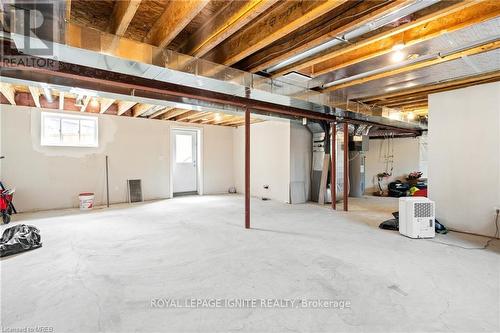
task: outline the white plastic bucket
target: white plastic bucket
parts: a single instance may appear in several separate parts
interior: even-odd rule
[[[90,210],[93,208],[94,204],[94,193],[80,193],[79,196],[80,210]]]

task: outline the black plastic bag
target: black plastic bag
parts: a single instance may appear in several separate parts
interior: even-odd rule
[[[29,225],[21,224],[9,228],[4,231],[0,240],[0,257],[2,257],[26,251],[38,248],[42,246],[40,233],[39,229],[34,226]]]

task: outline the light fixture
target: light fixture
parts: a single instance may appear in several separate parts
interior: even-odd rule
[[[394,51],[391,57],[391,60],[394,62],[400,62],[406,59],[406,53],[402,51],[398,50],[399,51]]]
[[[218,121],[222,120],[222,117],[220,113],[216,113],[214,117],[215,122],[216,121]]]
[[[403,43],[397,43],[399,44],[395,44],[392,48],[393,51],[401,51],[405,48],[405,44]]]

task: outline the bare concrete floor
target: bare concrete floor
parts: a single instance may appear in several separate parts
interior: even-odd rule
[[[1,260],[1,325],[3,329],[48,326],[59,332],[336,332],[499,331],[500,246],[497,240],[486,250],[469,249],[483,246],[487,238],[452,233],[429,240],[413,240],[401,236],[396,232],[379,230],[376,226],[396,208],[396,200],[376,198],[352,200],[352,213],[336,212],[313,204],[289,205],[268,201],[253,200],[252,230],[243,229],[243,203],[242,196],[185,197],[130,206],[120,205],[87,213],[69,210],[16,215],[14,223],[28,223],[40,228],[44,244],[42,248]],[[153,308],[150,301],[157,298],[180,299],[317,299],[348,300],[351,307],[342,309],[294,308]]]

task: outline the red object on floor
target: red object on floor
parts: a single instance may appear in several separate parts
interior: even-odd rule
[[[425,189],[421,189],[417,191],[413,194],[413,196],[418,197],[427,197],[427,188]]]

